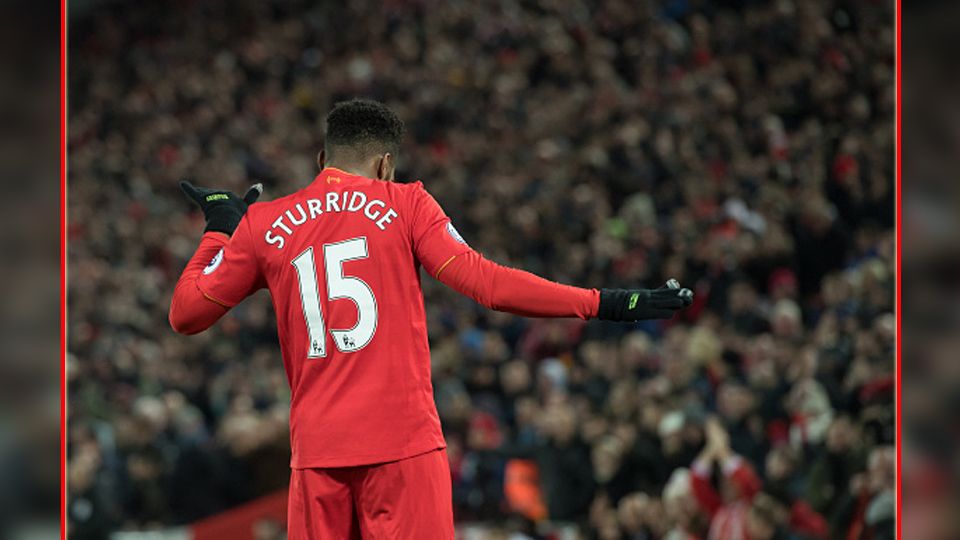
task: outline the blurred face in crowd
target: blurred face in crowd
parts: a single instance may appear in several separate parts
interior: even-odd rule
[[[616,513],[612,512],[609,512],[601,518],[600,522],[597,525],[598,531],[598,535],[601,540],[620,540],[622,536]]]
[[[636,388],[636,383],[631,380],[622,380],[615,383],[609,395],[608,401],[610,410],[616,419],[630,419],[635,409],[635,401],[637,393]]]
[[[731,314],[737,315],[750,312],[756,310],[758,303],[756,291],[749,283],[741,281],[732,285],[728,292],[728,308]]]
[[[577,424],[575,412],[572,407],[566,404],[557,404],[548,409],[544,419],[545,423],[545,428],[547,432],[555,442],[564,444],[572,441],[576,433]]]
[[[68,478],[72,489],[76,492],[83,492],[92,486],[96,476],[97,471],[101,464],[101,458],[99,448],[94,444],[84,443],[75,448],[68,467]]]
[[[747,525],[748,538],[751,540],[772,540],[776,534],[778,526],[786,519],[787,510],[784,508],[770,496],[764,493],[760,493],[755,496],[748,514]]]
[[[623,441],[615,436],[607,436],[600,440],[598,444],[594,445],[591,454],[595,480],[600,483],[605,483],[611,480],[620,468],[622,462],[622,458],[625,450]]]
[[[679,361],[685,358],[688,341],[688,329],[683,326],[673,326],[667,330],[663,337],[661,348],[661,356],[662,362],[661,369],[668,380],[672,381],[677,377],[669,373],[681,374],[686,375],[684,364],[670,365],[675,360]]]
[[[802,330],[802,322],[800,310],[796,303],[788,299],[782,299],[775,304],[771,323],[773,332],[776,336],[780,337],[797,339],[801,334]]]
[[[748,372],[749,382],[752,387],[761,388],[771,388],[777,384],[779,380],[779,374],[777,371],[775,361],[771,358],[761,358],[752,362]]]
[[[534,424],[540,410],[536,400],[534,398],[527,396],[517,400],[515,404],[515,415],[518,426],[529,426]]]
[[[663,414],[663,410],[662,406],[655,402],[646,402],[644,399],[639,406],[640,426],[646,433],[656,433]]]
[[[786,479],[793,475],[794,471],[794,463],[792,458],[787,450],[782,448],[778,448],[767,454],[765,464],[766,478],[773,480],[781,480]]]
[[[683,450],[683,439],[681,431],[677,430],[666,434],[661,435],[661,445],[663,453],[667,456],[678,454]]]
[[[776,525],[766,517],[754,510],[751,510],[748,517],[747,526],[748,533],[750,540],[772,540],[776,532]]]
[[[642,493],[633,493],[623,498],[620,502],[617,508],[618,519],[623,530],[630,534],[636,534],[642,530],[644,523],[644,519],[645,509],[649,502],[647,496]]]
[[[663,507],[666,520],[685,530],[690,530],[693,524],[695,518],[700,512],[700,508],[698,503],[690,491],[686,491],[669,496],[665,496],[663,500]]]
[[[257,448],[265,434],[261,429],[261,425],[253,415],[247,414],[238,414],[227,419],[221,429],[219,433],[220,438],[235,456],[243,456],[248,454]]]
[[[592,373],[608,375],[612,375],[611,371],[615,370],[616,364],[611,357],[609,346],[599,341],[592,341],[584,344],[580,347],[580,353],[588,370]]]
[[[720,388],[718,398],[718,407],[719,411],[724,418],[729,421],[739,421],[747,416],[754,406],[754,398],[749,389],[738,383],[726,383]]]
[[[620,440],[625,453],[634,445],[637,439],[638,433],[637,427],[633,421],[623,421],[615,424],[611,430],[611,434]]]
[[[503,365],[501,369],[501,384],[504,392],[509,395],[518,395],[528,390],[531,384],[531,375],[529,367],[527,363],[521,360],[513,360]]]
[[[849,417],[845,416],[840,416],[832,422],[827,432],[825,443],[828,450],[835,454],[839,454],[845,452],[852,447],[856,433],[853,425]]]
[[[669,456],[681,452],[683,449],[684,437],[683,428],[685,420],[682,413],[678,411],[670,411],[662,416],[658,428],[658,433],[661,443],[661,447],[664,454]]]
[[[641,332],[634,332],[629,334],[622,340],[620,350],[621,359],[624,369],[632,371],[644,367],[648,367],[653,346],[648,335]]]
[[[689,380],[693,376],[693,371],[691,367],[684,348],[683,352],[679,352],[676,354],[663,357],[661,368],[664,376],[671,385],[674,390],[685,388]]]
[[[868,465],[868,487],[873,492],[877,492],[888,489],[893,489],[895,482],[895,453],[892,447],[881,447],[873,450],[870,455]]]
[[[705,436],[702,423],[691,419],[686,419],[682,431],[682,436],[683,444],[688,448],[698,448],[702,446]]]
[[[610,427],[610,423],[605,416],[599,414],[587,413],[581,423],[581,437],[589,444],[593,444],[609,432]]]
[[[148,455],[134,454],[127,459],[127,469],[128,473],[133,480],[145,482],[153,480],[157,478],[161,471],[160,465],[156,459]]]
[[[469,396],[464,392],[453,393],[446,409],[446,414],[445,418],[451,420],[465,422],[472,412],[472,404]]]
[[[795,384],[786,398],[785,404],[789,410],[793,412],[813,416],[825,414],[829,413],[831,409],[828,396],[822,386],[814,379],[808,378],[800,381]]]

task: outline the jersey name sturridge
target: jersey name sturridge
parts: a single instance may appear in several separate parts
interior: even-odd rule
[[[342,193],[332,192],[326,193],[325,200],[312,198],[297,204],[281,213],[272,224],[271,229],[267,230],[264,237],[266,243],[273,245],[278,249],[283,249],[286,243],[286,238],[293,234],[299,226],[322,215],[343,212],[360,212],[374,223],[381,230],[386,230],[387,225],[391,224],[398,215],[394,209],[387,206],[381,199],[369,199],[365,193],[358,191],[343,191]]]

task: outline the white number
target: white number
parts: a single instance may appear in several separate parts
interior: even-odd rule
[[[366,283],[359,278],[343,276],[343,261],[362,259],[368,258],[366,237],[361,237],[339,243],[323,245],[328,288],[328,295],[330,300],[345,298],[352,299],[357,306],[358,312],[357,323],[350,330],[330,330],[339,350],[343,352],[353,352],[365,347],[373,337],[377,324],[377,304],[372,291]]]
[[[316,272],[312,245],[292,261],[298,275],[302,305],[308,333],[308,358],[326,357],[325,342],[325,327],[319,301]]]
[[[331,329],[331,334],[338,349],[342,352],[355,352],[368,345],[374,335],[377,325],[377,304],[372,291],[366,283],[358,277],[344,276],[343,263],[347,261],[368,258],[367,243],[365,236],[337,243],[323,245],[328,295],[329,300],[350,299],[356,304],[358,311],[357,323],[350,330]],[[325,326],[320,304],[313,247],[309,247],[291,262],[298,274],[302,304],[309,338],[308,347],[308,358],[326,357],[325,342]]]

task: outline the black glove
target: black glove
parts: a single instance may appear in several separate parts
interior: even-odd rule
[[[262,193],[263,189],[262,184],[258,183],[252,186],[241,199],[230,191],[197,187],[186,181],[181,181],[180,186],[187,196],[201,208],[207,224],[205,232],[214,231],[232,235],[250,204],[254,203]]]
[[[657,289],[601,289],[598,313],[598,318],[603,320],[618,321],[634,321],[650,319],[669,319],[679,310],[691,305],[693,300],[693,292],[685,288],[680,288],[679,283],[674,279],[670,279],[665,286]]]

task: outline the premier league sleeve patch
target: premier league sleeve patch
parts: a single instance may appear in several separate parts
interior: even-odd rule
[[[448,222],[446,226],[447,231],[450,236],[456,241],[462,244],[467,244],[463,238],[456,229],[451,222]]]
[[[217,254],[212,258],[208,265],[204,268],[203,273],[205,275],[212,273],[221,263],[223,259],[224,251],[222,247]]]

